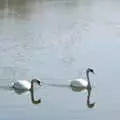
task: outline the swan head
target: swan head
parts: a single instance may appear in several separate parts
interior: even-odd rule
[[[33,78],[31,82],[36,82],[39,86],[40,84],[40,80],[39,80],[35,78],[34,79]]]
[[[87,71],[93,73],[94,74],[95,73],[93,69],[89,68],[88,67]]]

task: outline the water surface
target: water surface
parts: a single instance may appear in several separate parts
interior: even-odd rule
[[[55,120],[58,119],[68,120],[91,119],[89,120],[98,119],[108,120],[119,119],[120,107],[120,100],[119,86],[120,70],[119,66],[120,56],[119,52],[120,50],[120,6],[120,2],[116,0],[66,0],[2,0],[0,2],[0,77],[0,92],[1,96],[0,109],[0,119],[8,120],[25,119],[44,119],[46,120],[51,119]],[[86,105],[86,101],[87,93],[81,92],[73,92],[70,88],[64,87],[44,87],[38,88],[35,92],[35,97],[42,98],[42,103],[37,105],[33,104],[30,99],[30,93],[18,95],[15,92],[8,89],[3,89],[2,86],[6,87],[16,80],[23,79],[31,80],[32,78],[36,77],[45,82],[57,84],[63,84],[68,85],[70,80],[81,76],[85,77],[85,70],[89,67],[94,68],[96,75],[90,77],[95,81],[96,85],[92,92],[92,100],[96,101],[96,105],[93,109],[89,109]]]

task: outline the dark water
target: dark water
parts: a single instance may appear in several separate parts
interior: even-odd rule
[[[120,95],[119,88],[120,69],[119,65],[120,57],[119,53],[120,49],[120,1],[116,0],[45,0],[0,0],[0,93],[1,97],[0,104],[0,120],[15,120],[17,119],[22,120],[27,119],[34,120],[32,119],[59,120],[78,120],[82,119],[87,120],[108,120],[119,119],[120,109]],[[51,83],[68,85],[70,79],[76,78],[84,75],[85,71],[88,67],[94,68],[96,75],[91,77],[95,82],[95,86],[92,93],[92,101],[96,101],[96,105],[93,109],[89,109],[86,105],[86,101],[87,93],[81,92],[73,92],[69,87],[50,87],[46,86],[40,88],[35,91],[35,98],[41,98],[42,100],[41,104],[36,105],[31,102],[30,92],[19,95],[13,91],[10,90],[6,87],[16,80],[23,79],[31,80],[32,78],[36,77],[45,82]]]

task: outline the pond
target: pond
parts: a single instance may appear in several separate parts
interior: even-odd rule
[[[5,120],[14,120],[18,119],[22,120],[27,119],[31,120],[35,119],[56,120],[78,120],[82,119],[86,120],[101,119],[103,120],[110,119],[108,120],[119,119],[120,107],[120,95],[119,88],[120,68],[119,66],[120,56],[119,52],[120,48],[120,1],[116,0],[40,0],[1,0],[0,3],[0,76],[0,92],[1,96],[0,107],[0,119]],[[72,88],[60,86],[61,85],[69,85],[70,80],[81,77],[86,78],[85,74],[86,68],[93,68],[96,74],[90,76],[93,85],[91,101],[96,102],[95,108],[89,109],[86,103],[87,97],[87,92],[76,92],[71,89]],[[14,91],[9,89],[9,85],[17,80],[27,80],[31,81],[33,78],[37,78],[46,83],[58,85],[59,86],[36,86],[37,88],[34,92],[35,99],[41,99],[41,104],[34,104],[31,100],[31,92],[18,94]]]

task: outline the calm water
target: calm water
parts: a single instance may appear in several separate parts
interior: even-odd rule
[[[119,119],[120,109],[120,86],[120,68],[119,64],[120,60],[120,6],[120,0],[47,0],[0,0],[0,96],[0,120],[17,120],[15,119],[23,120],[27,119],[31,120],[35,119],[50,120],[81,120],[108,120]],[[86,101],[87,93],[81,92],[73,92],[70,88],[64,87],[44,87],[38,88],[35,92],[35,99],[41,98],[42,100],[41,104],[36,105],[31,102],[30,93],[27,93],[19,95],[13,91],[7,89],[8,85],[9,85],[16,80],[22,79],[26,79],[30,80],[35,77],[40,79],[45,82],[57,84],[69,84],[68,80],[83,76],[85,77],[85,70],[89,67],[94,68],[96,75],[91,77],[95,82],[95,87],[92,92],[92,101],[96,101],[96,105],[93,109],[89,109],[86,105]]]

